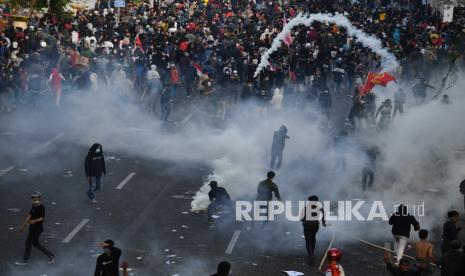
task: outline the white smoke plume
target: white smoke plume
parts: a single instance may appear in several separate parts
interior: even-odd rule
[[[291,32],[293,28],[299,25],[303,25],[309,27],[315,21],[327,23],[333,23],[339,26],[346,28],[349,36],[355,37],[355,40],[364,46],[370,48],[375,53],[381,57],[382,71],[392,71],[399,66],[399,65],[394,55],[385,48],[383,48],[382,41],[374,36],[366,34],[365,32],[355,27],[348,18],[341,14],[335,14],[337,15],[317,13],[318,14],[299,14],[293,18],[284,26],[282,31],[276,36],[272,43],[272,45],[267,51],[262,54],[260,62],[255,72],[254,77],[257,77],[264,68],[269,65],[268,61],[271,55],[281,47],[283,41]]]

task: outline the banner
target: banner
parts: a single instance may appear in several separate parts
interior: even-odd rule
[[[449,5],[445,4],[443,10],[443,22],[447,22],[449,23],[453,21],[454,7],[454,5]]]
[[[114,3],[114,7],[117,8],[124,8],[125,6],[125,1],[123,0],[115,0]]]

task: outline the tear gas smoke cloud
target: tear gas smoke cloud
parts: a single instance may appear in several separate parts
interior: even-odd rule
[[[420,219],[423,228],[431,228],[439,223],[448,209],[461,207],[462,199],[457,193],[459,180],[464,177],[464,161],[455,157],[454,150],[464,145],[465,132],[461,119],[465,117],[465,98],[460,88],[465,86],[463,79],[448,92],[453,102],[448,107],[435,101],[420,107],[408,107],[404,116],[396,118],[387,132],[364,130],[352,135],[350,148],[343,153],[347,161],[347,170],[341,171],[335,170],[335,154],[330,147],[334,133],[329,133],[321,128],[321,121],[314,116],[298,111],[271,114],[266,118],[255,115],[249,106],[245,105],[224,130],[220,131],[201,123],[202,115],[191,121],[181,130],[174,132],[167,132],[157,119],[143,111],[134,103],[127,101],[121,102],[117,95],[107,92],[69,96],[74,106],[62,111],[64,116],[54,116],[52,120],[40,121],[40,115],[26,112],[12,116],[10,123],[6,128],[37,137],[45,136],[53,129],[60,129],[65,135],[64,142],[86,148],[97,140],[104,145],[104,150],[156,159],[164,159],[180,162],[198,162],[210,165],[213,171],[206,179],[191,204],[193,210],[205,209],[208,204],[208,182],[213,179],[226,188],[234,199],[254,199],[258,182],[264,178],[268,166],[272,136],[282,123],[288,127],[290,139],[286,141],[283,169],[279,170],[276,179],[284,200],[304,200],[311,194],[318,194],[321,199],[348,199],[361,197],[361,170],[367,145],[378,145],[382,153],[376,174],[375,186],[369,197],[375,200],[384,200],[386,206],[399,203],[414,204],[425,200],[426,217]],[[364,223],[344,224],[335,223],[333,227],[342,227],[356,236],[389,237],[391,232],[386,224],[368,227]],[[12,154],[13,158],[35,160],[35,165],[46,168],[49,164],[32,152],[21,151],[19,155]],[[273,226],[276,232],[292,226],[300,234],[300,225],[278,220]],[[13,141],[7,145],[0,145],[3,153],[25,148],[21,141]],[[47,156],[48,162],[60,163],[60,156]],[[440,194],[424,192],[433,187],[443,190]],[[294,250],[291,245],[283,245],[282,250]],[[411,86],[400,84],[408,94]],[[41,155],[47,155],[46,148]],[[264,242],[257,237],[257,243]]]
[[[399,66],[394,55],[384,48],[381,40],[380,40],[374,36],[367,34],[353,25],[348,18],[341,14],[331,15],[333,14],[327,14],[318,13],[314,14],[299,14],[293,18],[284,26],[282,31],[275,37],[270,48],[262,54],[260,62],[255,72],[254,77],[257,77],[264,68],[269,65],[268,61],[271,55],[281,47],[283,40],[289,35],[290,35],[293,28],[299,25],[310,27],[314,21],[328,23],[333,23],[346,29],[349,36],[354,37],[356,41],[369,48],[381,57],[381,62],[382,71],[392,71]]]

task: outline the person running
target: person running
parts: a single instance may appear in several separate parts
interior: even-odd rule
[[[87,193],[88,196],[92,203],[97,203],[97,200],[95,198],[95,192],[100,189],[103,175],[106,175],[106,169],[105,162],[102,145],[98,143],[94,143],[89,149],[88,153],[85,159],[85,169],[86,179],[88,183],[89,187]]]
[[[100,243],[100,247],[102,248],[103,252],[97,259],[95,273],[94,271],[94,276],[119,276],[119,260],[122,252],[119,248],[115,247],[114,241],[110,239]]]
[[[207,210],[208,214],[208,223],[213,223],[212,216],[215,209],[221,206],[231,209],[232,209],[232,205],[231,201],[230,196],[224,187],[218,187],[218,185],[216,181],[212,181],[208,184],[211,188],[208,195],[209,195],[210,203]]]
[[[34,191],[31,196],[32,206],[30,211],[19,230],[21,234],[29,224],[29,231],[27,239],[25,245],[25,251],[21,262],[15,262],[16,265],[23,266],[28,264],[28,260],[30,256],[32,247],[33,246],[37,248],[49,258],[48,264],[53,264],[55,260],[55,255],[42,245],[40,244],[39,240],[40,236],[43,231],[43,225],[45,218],[45,208],[41,200],[42,194],[38,191]]]
[[[308,202],[306,207],[302,211],[302,217],[301,221],[303,226],[307,252],[308,254],[308,262],[310,263],[314,261],[315,255],[316,235],[319,229],[320,221],[321,219],[321,223],[325,228],[326,226],[324,215],[324,210],[320,209],[321,213],[315,212],[307,213],[307,210],[314,210],[317,204],[319,199],[316,195],[308,196]]]
[[[398,211],[391,215],[389,221],[389,225],[392,225],[392,232],[395,241],[394,246],[394,250],[396,253],[397,265],[402,258],[404,253],[404,251],[406,246],[410,235],[411,226],[413,226],[415,231],[417,231],[420,229],[420,225],[413,215],[409,215],[407,206],[402,204],[403,205],[398,206]]]

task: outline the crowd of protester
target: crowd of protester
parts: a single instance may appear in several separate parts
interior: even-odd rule
[[[64,95],[81,91],[97,92],[106,89],[128,98],[139,100],[152,110],[156,110],[164,121],[169,119],[171,106],[181,97],[205,97],[212,105],[214,116],[224,120],[236,103],[251,100],[259,109],[303,106],[309,102],[316,102],[327,115],[332,105],[331,99],[343,93],[353,95],[364,81],[368,72],[380,70],[380,58],[356,42],[341,27],[315,22],[311,28],[301,27],[292,30],[293,43],[289,46],[284,45],[270,58],[270,65],[255,79],[254,74],[262,52],[267,49],[287,21],[298,13],[341,13],[347,16],[355,26],[380,38],[401,63],[396,73],[398,78],[409,79],[422,77],[428,79],[431,68],[447,68],[452,61],[463,66],[465,28],[460,16],[452,23],[442,23],[442,14],[419,1],[345,1],[341,0],[307,1],[246,1],[242,0],[220,1],[161,1],[161,5],[150,6],[149,1],[135,4],[130,1],[119,13],[108,1],[99,1],[96,9],[78,10],[75,16],[63,19],[44,13],[34,13],[28,18],[27,29],[15,28],[11,16],[15,11],[6,6],[2,7],[3,16],[0,21],[0,61],[2,68],[0,82],[0,110],[9,112],[22,103],[37,105],[37,99],[47,93],[54,96],[54,104],[60,107],[62,90]]]

